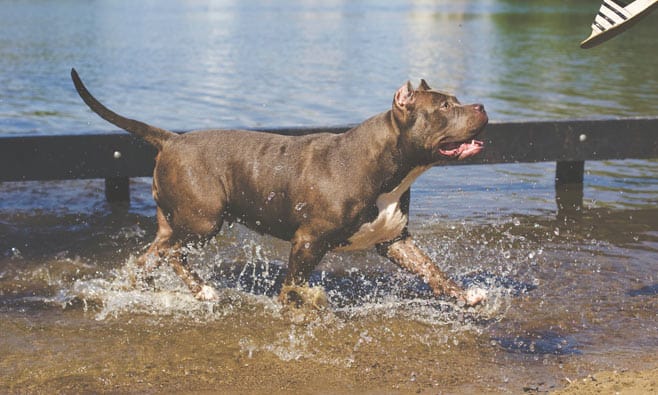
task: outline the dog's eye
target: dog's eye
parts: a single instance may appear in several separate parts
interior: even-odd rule
[[[441,103],[440,108],[443,109],[447,109],[451,107],[451,104],[447,101],[445,101]]]

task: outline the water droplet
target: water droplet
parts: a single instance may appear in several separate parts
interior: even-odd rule
[[[261,224],[261,221],[257,220],[256,222],[255,220],[255,224],[258,226],[262,225]]]
[[[560,234],[560,229],[556,227],[553,232],[556,236],[559,236]]]
[[[518,218],[514,218],[513,221],[514,226],[518,226],[522,223],[521,222]]]
[[[308,203],[304,202],[298,202],[295,206],[295,210],[297,211],[301,211],[306,205]]]
[[[18,248],[14,247],[12,247],[10,251],[11,255],[11,258],[16,259],[22,259],[22,253]]]
[[[267,202],[269,202],[274,199],[274,198],[276,195],[276,193],[272,191],[272,192],[269,193],[267,198]]]
[[[311,243],[307,242],[304,244],[304,248],[308,249],[309,247],[310,249],[310,244]]]

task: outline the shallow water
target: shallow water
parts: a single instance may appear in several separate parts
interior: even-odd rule
[[[284,274],[288,244],[237,227],[227,228],[206,248],[194,254],[193,265],[221,291],[220,303],[195,302],[167,267],[158,271],[151,286],[129,286],[135,258],[144,251],[156,231],[149,178],[131,180],[131,206],[111,206],[103,201],[103,180],[3,183],[0,188],[0,392],[239,392],[513,392],[550,389],[594,370],[655,367],[658,348],[656,270],[658,255],[658,161],[629,160],[586,163],[584,208],[581,217],[567,221],[556,216],[553,163],[432,168],[413,185],[411,229],[436,263],[464,285],[478,285],[489,290],[488,304],[467,309],[448,300],[432,298],[422,282],[371,253],[329,254],[313,275],[312,282],[325,288],[331,304],[326,311],[301,313],[282,308],[274,300]],[[0,16],[0,135],[67,133],[114,130],[86,110],[73,91],[67,73],[75,65],[93,92],[118,111],[169,128],[311,126],[353,124],[387,108],[396,88],[407,79],[426,78],[431,85],[454,91],[464,102],[483,101],[492,120],[588,118],[655,115],[658,92],[655,15],[602,47],[581,51],[576,44],[587,35],[598,2],[535,1],[413,2],[331,2],[315,5],[292,2],[254,3],[8,2]]]
[[[578,222],[556,220],[553,201],[545,198],[542,208],[520,212],[508,207],[497,211],[484,199],[483,208],[466,219],[414,209],[411,228],[439,265],[462,283],[486,287],[490,299],[484,307],[466,309],[446,300],[432,298],[422,281],[388,264],[372,253],[329,255],[313,276],[313,283],[325,286],[331,302],[329,310],[300,316],[281,308],[272,296],[278,292],[285,268],[287,243],[256,235],[238,226],[228,229],[192,259],[196,268],[222,291],[220,303],[197,303],[168,268],[158,271],[152,288],[132,289],[128,284],[135,257],[150,242],[155,226],[153,219],[138,212],[148,210],[149,180],[133,182],[134,203],[130,209],[107,207],[99,195],[71,208],[36,213],[18,208],[2,216],[1,229],[8,237],[0,275],[4,386],[5,390],[34,390],[52,387],[75,390],[149,391],[159,389],[193,391],[202,390],[333,389],[467,392],[474,390],[519,392],[526,385],[546,389],[567,383],[564,378],[588,374],[592,368],[617,369],[652,365],[657,345],[655,260],[658,252],[658,210],[593,205],[592,200]],[[460,193],[463,199],[476,202],[498,191],[445,191],[423,196],[422,178],[414,201],[423,202]],[[95,180],[46,184],[50,193],[66,195],[77,189],[101,189]],[[2,192],[10,201],[25,185],[10,184],[20,190]],[[515,166],[496,170],[513,173]]]

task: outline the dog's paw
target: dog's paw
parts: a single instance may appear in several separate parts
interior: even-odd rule
[[[216,290],[212,287],[208,285],[203,285],[201,289],[195,296],[195,298],[201,301],[215,301],[219,300],[219,296]]]
[[[477,287],[473,287],[468,289],[465,293],[464,298],[466,305],[470,306],[474,306],[483,303],[487,298],[487,293],[485,289]]]
[[[292,306],[297,308],[306,307],[310,307],[319,310],[325,309],[329,304],[328,299],[324,290],[321,286],[312,287],[304,286],[299,286],[285,285],[283,288],[279,296],[279,300],[282,304]]]

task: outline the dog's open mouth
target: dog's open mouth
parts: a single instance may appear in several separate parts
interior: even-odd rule
[[[481,141],[473,139],[473,140],[469,142],[459,143],[449,143],[442,146],[438,149],[439,153],[447,157],[454,158],[461,160],[471,157],[477,154],[484,149],[484,143]]]

